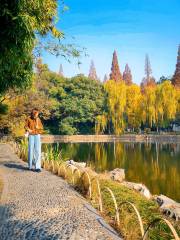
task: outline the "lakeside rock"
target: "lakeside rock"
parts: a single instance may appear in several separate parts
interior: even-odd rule
[[[180,203],[177,202],[171,199],[164,195],[160,195],[158,196],[154,196],[154,198],[157,202],[159,204],[160,208],[164,214],[168,215],[170,218],[174,218],[176,221],[180,221]]]
[[[149,190],[144,184],[131,182],[124,181],[122,184],[127,187],[131,189],[133,189],[137,191],[142,195],[146,197],[147,199],[151,199],[152,197],[152,196]]]
[[[173,200],[163,195],[157,196],[153,196],[150,192],[149,190],[144,184],[131,182],[125,181],[125,169],[121,169],[117,168],[109,172],[102,174],[98,174],[89,167],[86,167],[86,163],[82,163],[76,162],[74,160],[70,160],[65,163],[72,166],[73,166],[82,170],[87,170],[90,175],[94,177],[98,176],[102,179],[110,179],[118,182],[122,185],[130,189],[132,189],[138,192],[142,195],[148,199],[153,199],[158,203],[163,214],[167,215],[171,218],[175,219],[176,221],[180,221],[180,204]]]
[[[116,181],[120,183],[130,189],[136,190],[137,191],[142,195],[146,197],[147,199],[151,199],[152,197],[152,196],[148,188],[144,185],[140,183],[129,182],[125,181],[125,169],[123,169],[117,168],[105,174],[101,174],[101,178],[102,177],[106,179],[110,179],[114,181]]]
[[[108,173],[109,177],[113,180],[115,181],[122,182],[125,180],[125,171],[126,170],[117,168],[113,170]]]
[[[71,159],[71,160],[66,161],[66,164],[71,165],[73,165],[77,167],[84,168],[86,167],[86,163],[84,162],[75,162],[75,161]]]

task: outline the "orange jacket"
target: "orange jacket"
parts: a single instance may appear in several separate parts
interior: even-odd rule
[[[25,125],[24,127],[26,131],[28,131],[30,135],[34,135],[43,133],[43,126],[41,121],[39,117],[35,119],[33,119],[30,117],[29,116],[26,120]]]

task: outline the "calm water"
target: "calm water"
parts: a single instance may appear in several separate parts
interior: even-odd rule
[[[60,143],[59,146],[62,152],[64,158],[72,159],[75,161],[87,162],[87,164],[93,168],[98,172],[102,172],[106,170],[111,170],[115,168],[124,168],[126,173],[126,181],[140,182],[145,184],[150,190],[154,194],[163,194],[168,196],[180,202],[180,144],[141,143],[115,143]]]

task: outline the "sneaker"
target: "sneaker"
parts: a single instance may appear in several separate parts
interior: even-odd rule
[[[41,171],[41,169],[36,169],[35,172],[40,173]]]

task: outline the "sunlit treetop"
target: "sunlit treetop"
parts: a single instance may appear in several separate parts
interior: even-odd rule
[[[65,56],[68,55],[79,56],[79,52],[71,46],[63,46],[60,41],[65,36],[61,31],[57,30],[55,26],[57,22],[57,9],[58,1],[52,0],[5,0],[1,1],[0,14],[0,19],[1,23],[0,28],[0,94],[1,96],[6,93],[9,89],[18,87],[19,88],[27,87],[31,82],[33,70],[34,50],[35,46],[42,41],[41,47],[48,48],[57,55],[60,50]],[[48,41],[47,47],[45,38],[46,36],[50,39],[57,39],[58,44],[52,46]],[[59,2],[62,6],[63,9],[63,3]]]

